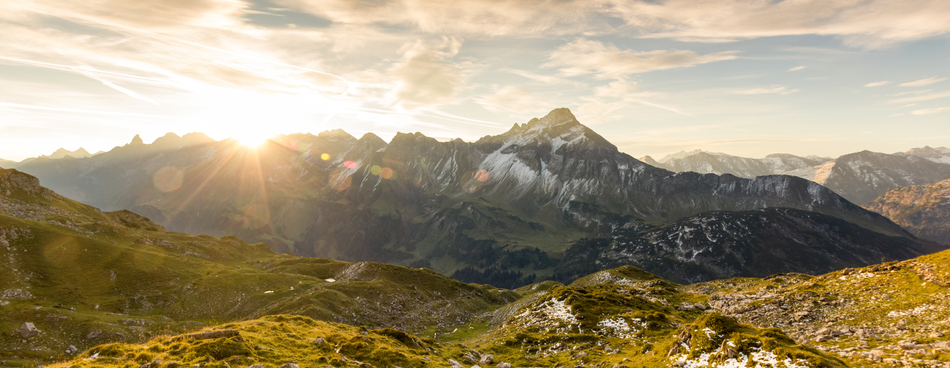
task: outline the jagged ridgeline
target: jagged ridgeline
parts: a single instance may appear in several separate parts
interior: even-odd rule
[[[388,143],[370,133],[358,139],[342,131],[280,136],[255,151],[232,141],[216,142],[200,134],[165,136],[148,145],[138,139],[128,145],[88,158],[62,160],[40,159],[17,166],[66,196],[108,210],[129,209],[175,231],[216,236],[234,235],[250,242],[266,242],[274,251],[351,261],[372,261],[427,267],[460,279],[510,288],[545,279],[565,281],[610,265],[632,264],[681,282],[740,276],[761,276],[787,271],[818,273],[890,259],[904,259],[944,248],[917,239],[883,217],[858,207],[819,184],[792,176],[767,176],[745,179],[729,175],[676,173],[650,166],[624,153],[595,132],[581,124],[567,109],[557,109],[542,118],[515,125],[507,132],[470,142],[458,140],[443,142],[419,134],[398,134]],[[762,262],[790,257],[794,263]],[[795,211],[761,211],[784,207]]]

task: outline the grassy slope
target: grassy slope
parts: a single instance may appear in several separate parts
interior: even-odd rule
[[[410,331],[443,332],[517,298],[517,294],[486,286],[464,284],[431,271],[365,262],[353,263],[275,254],[262,243],[248,244],[233,237],[216,238],[167,232],[145,218],[126,212],[103,212],[47,191],[26,175],[5,169],[0,176],[0,281],[0,293],[10,292],[0,299],[0,333],[0,365],[28,365],[66,357],[62,353],[71,345],[83,349],[109,341],[141,342],[158,335],[182,332],[209,324],[255,318],[271,314],[292,313],[319,319],[375,327],[394,327]],[[42,334],[25,339],[15,332],[25,322],[33,322]]]

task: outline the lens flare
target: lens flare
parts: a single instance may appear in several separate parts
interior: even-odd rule
[[[153,183],[155,188],[167,193],[179,189],[183,182],[183,172],[177,168],[169,166],[170,167],[164,167],[158,170],[153,176]]]
[[[344,164],[345,167],[351,170],[356,170],[359,166],[356,162],[352,161],[345,161]]]
[[[390,179],[392,178],[394,174],[394,170],[388,167],[387,167],[380,169],[380,176],[384,179]]]
[[[330,160],[331,156],[327,153],[324,153],[320,155],[320,158],[325,161],[326,161]]]
[[[485,170],[479,170],[475,175],[475,179],[481,182],[485,182],[489,180],[490,176],[489,172]]]
[[[382,169],[381,167],[377,165],[373,165],[370,170],[370,173],[373,175],[380,175]]]

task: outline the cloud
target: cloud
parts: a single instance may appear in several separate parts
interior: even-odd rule
[[[737,58],[734,51],[730,51],[701,55],[693,51],[683,50],[660,50],[640,52],[621,49],[611,44],[585,39],[577,39],[555,49],[543,67],[558,67],[561,74],[567,77],[593,74],[596,79],[621,79],[629,75],[654,71],[693,66],[717,61],[732,60]]]
[[[806,68],[806,66],[795,66],[797,67],[793,67],[789,69],[788,68],[788,72],[798,71]]]
[[[594,88],[594,95],[598,97],[609,97],[626,98],[632,95],[639,88],[636,82],[621,80],[617,80],[609,83],[610,84],[599,86]]]
[[[566,79],[553,76],[543,75],[524,70],[507,68],[502,71],[505,71],[517,75],[540,82],[546,84],[552,85],[561,84],[567,84],[574,83]]]
[[[950,33],[950,2],[939,0],[904,1],[878,0],[857,1],[845,0],[758,1],[748,0],[725,0],[717,1],[670,0],[662,2],[642,1],[617,2],[613,8],[631,26],[643,28],[645,37],[687,39],[694,41],[708,39],[714,42],[730,38],[741,39],[793,35],[827,35],[840,37],[847,45],[870,48],[884,47],[896,43],[922,39]]]
[[[916,102],[925,101],[950,97],[950,92],[938,92],[934,93],[916,96],[900,98],[891,100],[890,99],[889,103],[894,104],[904,104]]]
[[[403,46],[403,60],[395,65],[389,72],[398,79],[398,85],[393,92],[398,104],[410,108],[414,108],[424,105],[431,105],[448,102],[463,85],[462,69],[450,60],[459,53],[462,43],[461,39],[451,38],[444,38],[440,41],[436,42],[417,41]]]
[[[776,86],[778,87],[766,88],[755,88],[743,90],[735,91],[734,90],[733,94],[746,95],[774,94],[780,94],[784,95],[800,91],[797,89],[788,89],[784,86]]]
[[[155,29],[171,29],[185,25],[207,27],[218,27],[240,23],[240,18],[245,12],[246,3],[239,0],[160,0],[138,1],[114,0],[91,0],[78,2],[66,0],[48,0],[26,1],[11,0],[9,5],[0,5],[0,10],[12,17],[34,14],[59,17],[73,22],[124,27]]]
[[[612,31],[611,21],[618,15],[609,10],[610,0],[544,0],[528,2],[520,0],[462,0],[458,1],[438,0],[275,0],[289,7],[302,10],[338,23],[361,25],[396,25],[433,34],[476,35],[500,36],[505,35],[559,35]]]
[[[931,77],[909,82],[903,83],[898,86],[904,87],[916,87],[928,85],[943,81],[948,78],[944,78]]]
[[[891,83],[888,81],[879,81],[877,82],[873,82],[865,84],[864,87],[874,87],[883,86]]]
[[[911,113],[911,114],[916,115],[925,115],[938,113],[946,111],[950,111],[950,107],[939,107],[937,108],[933,108],[916,110]]]
[[[493,94],[476,97],[475,101],[489,110],[499,112],[510,112],[522,114],[529,113],[536,113],[540,111],[546,111],[551,102],[536,96],[529,90],[525,88],[516,86],[508,86],[500,88],[496,88]]]
[[[594,35],[610,33],[633,37],[672,38],[686,42],[730,42],[741,39],[794,35],[826,35],[840,37],[846,44],[862,47],[878,47],[950,33],[950,3],[944,0],[895,1],[891,0],[810,0],[788,1],[726,0],[714,1],[676,0],[659,1],[645,0],[543,0],[530,2],[515,0],[274,0],[289,8],[299,9],[335,23],[358,25],[395,25],[411,30],[437,34],[502,36],[507,35]]]

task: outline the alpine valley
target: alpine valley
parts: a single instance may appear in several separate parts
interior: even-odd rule
[[[441,142],[420,134],[398,134],[388,143],[370,133],[358,139],[340,130],[280,136],[254,150],[231,140],[215,141],[199,133],[165,136],[147,145],[137,136],[130,144],[89,157],[37,158],[15,166],[62,195],[108,211],[129,210],[173,231],[219,237],[233,235],[248,242],[264,242],[275,252],[348,261],[370,261],[429,268],[464,281],[514,288],[543,280],[566,282],[603,269],[629,264],[676,282],[699,282],[731,277],[763,277],[784,271],[817,274],[893,260],[903,260],[945,249],[943,245],[919,239],[884,217],[863,209],[816,182],[792,176],[768,175],[748,179],[726,174],[676,173],[646,164],[622,152],[598,134],[581,124],[567,109],[557,109],[542,118],[514,125],[509,131],[472,142],[457,140]],[[814,164],[821,160],[791,159],[771,165],[785,170]],[[922,167],[922,171],[943,175],[937,168]]]
[[[509,290],[486,285],[465,284],[427,269],[363,262],[353,263],[275,253],[262,243],[249,244],[233,236],[215,237],[169,232],[148,219],[125,210],[107,212],[66,198],[40,185],[37,178],[12,169],[0,170],[0,339],[0,366],[100,367],[490,367],[866,367],[887,366],[950,367],[950,309],[950,251],[822,274],[782,273],[763,278],[735,278],[680,285],[630,265],[594,272],[567,284],[547,281]],[[708,232],[712,238],[740,224],[770,221],[861,232],[837,217],[793,209],[704,213],[659,229],[657,234]],[[925,244],[905,234],[908,244]]]

